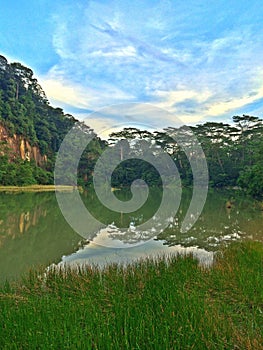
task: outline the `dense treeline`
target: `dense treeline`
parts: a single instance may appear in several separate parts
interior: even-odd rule
[[[262,119],[253,116],[244,115],[242,116],[233,116],[233,125],[223,123],[209,122],[192,127],[170,128],[165,129],[161,132],[157,131],[152,133],[134,128],[125,128],[122,132],[113,133],[110,140],[112,144],[118,145],[120,150],[120,161],[126,151],[130,156],[135,155],[144,155],[147,149],[154,149],[156,154],[156,147],[160,146],[163,149],[172,157],[179,171],[181,179],[184,185],[191,185],[192,181],[192,175],[191,166],[189,160],[186,156],[186,150],[189,149],[190,158],[195,156],[192,146],[192,141],[191,132],[193,132],[201,145],[207,161],[210,181],[210,186],[215,187],[239,186],[243,188],[250,194],[256,197],[262,197],[263,193],[263,162],[262,158],[263,150],[263,128]],[[128,185],[137,178],[141,178],[151,185],[160,185],[161,181],[160,177],[149,163],[138,160],[130,159],[132,160],[125,160],[117,166],[116,170],[113,174],[112,181],[113,186]],[[128,145],[127,140],[132,140]],[[105,165],[104,172],[108,168]]]
[[[136,179],[142,179],[152,186],[161,186],[161,178],[151,163],[133,157],[143,157],[153,148],[158,160],[158,153],[167,152],[172,158],[179,172],[183,185],[192,185],[192,172],[189,159],[196,157],[193,147],[191,133],[195,135],[202,147],[207,161],[211,186],[216,187],[239,186],[255,197],[262,197],[263,193],[263,128],[262,119],[246,115],[233,117],[233,124],[210,122],[193,127],[167,128],[162,131],[151,132],[134,128],[126,128],[119,132],[111,134],[107,143],[95,135],[92,129],[77,120],[71,115],[65,114],[61,108],[55,108],[50,105],[45,93],[34,76],[32,70],[19,63],[13,63],[9,64],[5,57],[0,56],[0,125],[4,126],[11,136],[15,134],[21,136],[30,142],[30,146],[37,146],[42,154],[47,156],[47,162],[40,167],[35,162],[10,157],[10,151],[6,142],[0,141],[0,185],[24,185],[36,183],[43,184],[52,183],[56,154],[63,139],[67,133],[74,125],[81,128],[87,133],[91,133],[94,137],[83,153],[79,163],[79,185],[89,185],[92,181],[92,176],[95,164],[105,148],[112,149],[114,144],[119,156],[116,160],[109,159],[101,164],[98,168],[98,175],[104,181],[109,175],[109,170],[115,163],[115,169],[110,180],[113,187],[128,186]],[[67,182],[71,184],[70,173]],[[75,147],[79,144],[77,139],[75,143]],[[189,156],[185,156],[189,149]]]
[[[29,140],[31,145],[38,145],[43,155],[51,152],[56,152],[67,131],[72,127],[76,120],[73,116],[64,113],[62,109],[58,108],[54,108],[50,105],[44,92],[36,79],[33,75],[33,71],[19,63],[8,63],[4,56],[0,56],[0,122],[7,127],[11,135],[15,134],[22,135]]]
[[[11,138],[14,135],[19,135],[29,141],[31,146],[37,146],[41,154],[47,156],[47,162],[40,167],[36,165],[35,160],[27,161],[23,161],[17,154],[17,157],[10,157],[11,152],[6,142],[1,141],[0,146],[0,185],[25,185],[37,183],[42,184],[53,183],[53,173],[55,160],[55,156],[63,139],[67,133],[76,123],[86,130],[90,129],[75,119],[72,115],[65,114],[61,108],[55,108],[50,105],[45,93],[34,76],[32,70],[19,63],[8,63],[5,57],[0,56],[0,124],[7,130]],[[95,148],[100,149],[100,140],[95,137],[93,142],[83,155],[81,165],[80,173],[83,174],[88,172],[95,158],[92,153]],[[89,159],[89,162],[84,162],[85,157]]]

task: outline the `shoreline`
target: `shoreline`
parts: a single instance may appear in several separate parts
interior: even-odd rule
[[[26,186],[0,186],[0,193],[14,193],[33,192],[53,192],[57,191],[66,192],[71,192],[77,188],[76,186],[64,185],[59,186],[51,185],[30,185]]]
[[[165,259],[140,261],[134,265],[129,265],[125,268],[120,268],[114,263],[101,271],[88,265],[77,270],[70,268],[66,270],[50,270],[48,274],[43,274],[43,268],[32,271],[19,282],[5,284],[0,290],[0,321],[4,326],[0,335],[0,342],[5,350],[14,348],[14,338],[16,348],[37,348],[40,343],[43,349],[53,348],[96,349],[196,349],[262,349],[262,287],[261,268],[263,245],[257,242],[248,241],[241,243],[234,243],[217,254],[215,262],[211,269],[200,267],[193,256],[171,257],[168,264]],[[39,315],[36,319],[36,309]]]

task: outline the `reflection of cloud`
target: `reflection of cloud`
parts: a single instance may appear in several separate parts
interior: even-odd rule
[[[60,267],[64,264],[72,267],[87,264],[93,264],[99,267],[103,267],[108,264],[113,263],[122,264],[133,263],[141,259],[158,259],[161,257],[166,257],[180,255],[184,255],[182,256],[193,254],[193,257],[197,259],[201,265],[210,266],[213,262],[213,253],[205,251],[204,249],[200,249],[196,247],[192,247],[186,248],[179,245],[170,247],[163,245],[163,241],[154,241],[152,240],[145,243],[141,246],[123,249],[122,248],[118,249],[108,248],[97,245],[92,242],[72,255],[63,257],[61,262],[57,265]]]

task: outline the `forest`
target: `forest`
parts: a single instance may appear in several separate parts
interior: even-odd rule
[[[143,149],[147,149],[157,145],[171,156],[179,172],[182,184],[189,187],[192,183],[192,174],[190,162],[186,155],[187,148],[192,149],[191,136],[189,132],[194,134],[201,146],[205,155],[207,163],[209,175],[209,185],[216,188],[235,187],[243,188],[247,193],[255,197],[262,197],[263,191],[263,162],[262,158],[263,150],[263,128],[262,119],[253,116],[245,115],[233,117],[233,125],[215,122],[209,122],[190,127],[183,126],[179,128],[168,127],[163,130],[152,133],[134,128],[127,128],[120,132],[111,134],[110,144],[123,143],[122,149],[130,153],[130,156],[143,153]],[[119,184],[128,185],[136,178],[140,178],[153,185],[160,185],[161,181],[160,177],[150,164],[136,159],[131,159],[124,161],[118,165],[112,177],[113,186],[119,186]],[[128,140],[133,140],[130,147],[125,146]],[[182,139],[180,145],[175,140]]]
[[[0,125],[7,129],[10,136],[19,135],[28,140],[31,146],[37,146],[41,154],[47,156],[47,161],[40,166],[33,160],[24,160],[17,155],[12,157],[7,143],[0,139],[0,185],[14,185],[19,186],[33,184],[48,184],[53,183],[53,173],[57,153],[64,137],[73,126],[82,128],[84,132],[91,133],[94,137],[83,153],[79,163],[79,185],[88,186],[92,183],[92,176],[95,164],[105,149],[115,146],[120,149],[120,158],[111,178],[113,187],[129,186],[136,179],[143,179],[149,186],[161,186],[161,177],[151,163],[133,157],[142,156],[150,149],[154,147],[169,154],[178,169],[183,186],[192,186],[192,172],[189,160],[184,151],[192,145],[188,136],[189,130],[193,133],[202,147],[206,158],[209,174],[209,185],[216,188],[237,187],[244,189],[248,194],[258,198],[263,198],[263,126],[261,118],[249,115],[233,116],[231,125],[220,122],[208,122],[189,127],[183,126],[179,128],[169,127],[161,131],[151,132],[134,128],[125,128],[119,132],[112,133],[106,142],[96,135],[93,130],[69,114],[64,113],[63,109],[52,107],[31,69],[24,66],[20,63],[9,63],[4,56],[0,56]],[[106,162],[98,170],[102,180],[108,176],[108,166]],[[183,139],[183,144],[177,142],[178,138]]]
[[[0,56],[0,125],[7,129],[10,136],[19,135],[28,140],[31,146],[37,146],[41,154],[47,156],[47,161],[41,167],[37,165],[35,161],[22,160],[19,154],[13,155],[6,141],[0,139],[0,185],[15,185],[20,186],[34,184],[52,184],[54,181],[53,174],[56,156],[61,143],[68,131],[75,125],[82,128],[86,131],[93,132],[90,128],[69,114],[65,114],[62,108],[55,108],[50,105],[45,93],[35,77],[32,70],[24,66],[20,63],[13,63],[9,64],[7,60],[4,56]],[[83,155],[89,163],[85,167],[85,171],[88,172],[94,161],[94,152],[89,149],[100,149],[100,143],[98,138],[94,137],[92,142]],[[79,171],[83,175],[84,169]]]

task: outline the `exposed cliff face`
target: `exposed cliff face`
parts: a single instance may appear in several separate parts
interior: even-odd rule
[[[7,130],[4,126],[0,124],[0,141],[4,142],[7,146],[9,152],[8,152],[10,156],[10,159],[18,158],[19,157],[23,160],[27,160],[29,161],[34,160],[37,166],[42,166],[47,162],[47,158],[46,155],[41,155],[39,148],[36,146],[31,146],[29,142],[24,138],[20,135],[13,134],[15,135],[10,136]]]

